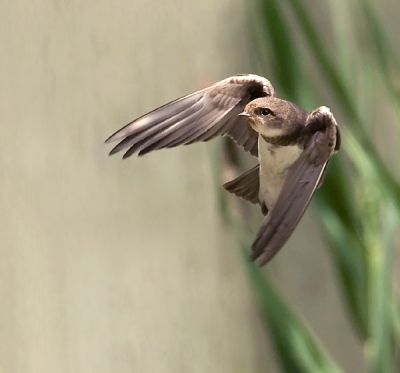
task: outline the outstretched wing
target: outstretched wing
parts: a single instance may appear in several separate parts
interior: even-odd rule
[[[318,129],[311,137],[304,151],[297,160],[291,167],[289,171],[280,195],[274,207],[262,225],[252,246],[253,252],[249,260],[255,260],[260,257],[260,266],[264,265],[273,258],[273,257],[285,243],[296,227],[304,213],[324,173],[327,164],[330,157],[338,148],[340,139],[335,120],[330,112],[316,112],[308,124],[308,126],[316,128],[320,126],[324,129]]]
[[[121,140],[111,151],[110,155],[128,148],[123,158],[127,158],[135,153],[142,155],[154,150],[189,144],[199,141],[207,141],[219,135],[226,135],[232,138],[236,143],[254,156],[258,156],[258,134],[249,126],[247,118],[238,116],[248,103],[256,98],[275,95],[273,88],[268,80],[256,75],[237,75],[221,81],[205,89],[196,92],[171,102],[129,123],[107,139],[106,143]]]

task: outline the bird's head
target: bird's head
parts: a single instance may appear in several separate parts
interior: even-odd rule
[[[243,113],[239,114],[239,115],[247,117],[250,125],[255,131],[268,138],[281,136],[289,134],[292,130],[300,125],[304,125],[307,117],[307,112],[299,107],[290,102],[273,97],[262,97],[254,100],[247,104]]]

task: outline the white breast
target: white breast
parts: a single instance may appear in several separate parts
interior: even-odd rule
[[[265,203],[269,211],[271,211],[276,202],[284,183],[287,173],[289,167],[295,162],[302,152],[302,149],[295,145],[276,147],[268,143],[259,135],[258,145],[259,153],[258,157],[260,165],[260,186],[259,199]]]

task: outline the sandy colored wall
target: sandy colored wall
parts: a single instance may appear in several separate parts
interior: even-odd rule
[[[239,254],[226,232],[219,216],[212,179],[209,153],[216,151],[217,143],[180,148],[122,162],[119,156],[108,158],[104,139],[123,124],[158,105],[217,80],[249,68],[247,39],[244,30],[244,4],[230,0],[150,2],[128,1],[26,1],[1,1],[3,18],[0,24],[0,121],[1,131],[0,164],[1,257],[0,264],[0,371],[6,373],[111,372],[272,372],[265,335]],[[308,214],[305,223],[271,269],[279,284],[311,321],[335,355],[349,367],[355,366],[352,338],[337,344],[348,326],[341,315],[336,291],[330,279],[328,260],[318,242],[311,248],[307,238],[314,227]],[[312,257],[322,265],[316,268]]]

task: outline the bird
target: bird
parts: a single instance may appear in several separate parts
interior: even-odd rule
[[[303,109],[291,102],[276,97],[274,88],[268,79],[254,74],[238,74],[220,81],[208,87],[177,99],[158,108],[132,121],[107,138],[106,143],[119,142],[110,152],[110,156],[124,150],[124,159],[134,154],[141,156],[155,150],[210,140],[218,136],[228,136],[239,146],[258,159],[257,165],[223,186],[227,191],[252,203],[260,205],[261,211],[266,216],[252,245],[250,259],[262,266],[269,262],[285,244],[297,226],[317,188],[322,184],[327,165],[332,155],[340,149],[341,140],[339,130],[335,119],[329,108],[322,106],[310,112]]]

